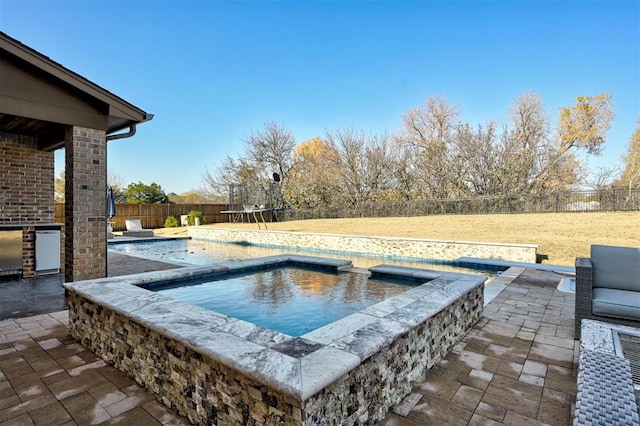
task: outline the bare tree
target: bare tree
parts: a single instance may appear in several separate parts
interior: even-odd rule
[[[411,109],[403,118],[402,130],[395,138],[409,150],[414,160],[413,171],[416,177],[414,182],[418,187],[418,191],[426,197],[444,198],[452,195],[452,182],[456,181],[457,170],[451,170],[452,158],[455,154],[452,142],[452,137],[460,114],[457,107],[449,105],[445,99],[434,95],[428,98],[424,106]]]
[[[619,173],[619,167],[596,167],[596,169],[590,173],[585,177],[584,181],[591,189],[598,190],[607,189],[611,188],[613,182],[615,178]]]
[[[550,119],[546,113],[540,94],[529,92],[519,96],[509,108],[512,128],[505,128],[503,133],[501,149],[501,179],[503,180],[502,193],[519,193],[529,191],[536,182],[535,176],[544,165],[544,152],[549,150],[551,143],[549,136],[550,128]]]
[[[250,133],[244,140],[245,148],[245,156],[235,159],[227,156],[217,168],[213,170],[206,167],[201,176],[202,186],[198,190],[199,194],[210,199],[218,199],[228,196],[230,185],[243,185],[257,187],[270,190],[274,183],[272,179],[276,172],[280,181],[279,185],[283,185],[293,165],[292,154],[295,147],[295,140],[291,132],[275,122],[267,122],[262,130]]]
[[[501,193],[503,181],[501,171],[501,163],[500,153],[496,144],[495,126],[492,122],[484,127],[479,125],[475,130],[468,124],[459,126],[455,135],[456,149],[457,155],[454,166],[460,170],[459,177],[455,184],[461,193],[467,195],[487,195]]]
[[[293,164],[293,151],[296,145],[295,139],[291,132],[277,123],[272,121],[265,123],[264,129],[252,133],[244,139],[247,159],[255,163],[258,168],[263,168],[262,172],[267,180],[271,178],[272,173],[278,173],[283,185]]]
[[[403,144],[396,138],[390,140],[389,147],[389,172],[393,179],[394,184],[388,195],[388,201],[407,201],[419,198],[420,193],[417,189],[418,187],[415,169],[415,163],[412,149]]]
[[[390,179],[389,175],[387,139],[386,135],[373,135],[367,136],[364,132],[351,129],[342,129],[326,135],[327,140],[339,155],[339,166],[337,178],[339,179],[343,202],[353,206],[366,202],[380,201],[388,188]]]
[[[213,171],[206,167],[201,176],[202,182],[202,186],[197,192],[206,198],[213,199],[228,199],[230,185],[235,184],[241,185],[254,184],[258,181],[260,172],[255,164],[245,158],[240,158],[236,160],[227,156],[217,168]]]
[[[353,205],[359,204],[364,199],[365,186],[364,182],[365,178],[364,154],[365,138],[362,132],[357,133],[349,129],[339,130],[332,133],[327,133],[326,138],[332,147],[338,152],[339,163],[338,174],[335,176],[339,179],[341,192],[341,201],[346,204]]]
[[[394,181],[392,173],[393,169],[389,144],[389,137],[385,134],[380,134],[376,135],[370,135],[365,146],[365,183],[369,193],[370,201],[375,202],[383,202],[387,200],[394,187]]]

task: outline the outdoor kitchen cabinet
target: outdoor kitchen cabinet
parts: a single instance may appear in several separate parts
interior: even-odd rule
[[[23,253],[22,248],[22,230],[6,230],[0,229],[0,276],[5,275],[21,273],[23,260],[22,257]]]
[[[62,250],[61,233],[63,225],[58,223],[10,223],[8,224],[0,224],[0,277],[10,275],[21,275],[26,278],[37,275],[60,272],[61,254]]]

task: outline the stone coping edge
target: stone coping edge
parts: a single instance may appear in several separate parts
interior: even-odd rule
[[[149,242],[166,241],[178,240],[191,239],[191,236],[184,236],[180,235],[170,236],[156,235],[152,237],[140,237],[122,236],[118,235],[111,239],[107,239],[107,246],[113,245],[139,243]]]
[[[521,267],[527,269],[541,270],[564,273],[575,274],[575,267],[564,266],[560,265],[547,264],[523,262],[507,261],[495,259],[487,259],[472,257],[459,257],[456,262],[462,266],[470,266],[472,267],[477,265],[484,266],[502,267],[506,268],[515,267]]]

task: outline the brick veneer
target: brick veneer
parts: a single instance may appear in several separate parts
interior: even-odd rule
[[[0,132],[0,169],[2,178],[0,182],[0,224],[25,223],[54,223],[54,153],[37,150],[38,138]]]
[[[36,229],[32,226],[27,226],[23,228],[23,277],[27,278],[35,276],[36,267],[35,264],[35,239],[36,235],[35,233]]]
[[[106,199],[105,195],[106,185],[106,140],[104,131],[70,126],[66,129],[65,142],[65,230],[65,281],[74,281],[106,277]]]

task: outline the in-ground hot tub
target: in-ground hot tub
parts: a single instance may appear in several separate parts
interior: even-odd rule
[[[448,351],[480,317],[483,304],[483,285],[486,277],[383,265],[368,269],[372,276],[420,280],[425,283],[298,337],[294,337],[176,300],[142,288],[160,282],[294,264],[341,270],[350,268],[350,261],[302,256],[283,255],[227,263],[65,284],[68,293],[71,335],[107,361],[134,378],[165,404],[197,423],[232,424],[360,424],[380,421],[410,390],[412,385]]]

